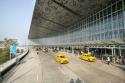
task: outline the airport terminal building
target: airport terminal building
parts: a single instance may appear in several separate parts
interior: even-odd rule
[[[97,49],[102,51],[102,53],[108,53],[114,55],[118,54],[119,55],[124,55],[125,43],[125,0],[36,0],[36,4],[34,10],[32,21],[30,29],[28,39],[29,37],[29,44],[32,45],[37,45],[47,47],[62,47],[64,48],[69,47],[73,49],[74,48],[83,48],[85,47],[89,49]]]

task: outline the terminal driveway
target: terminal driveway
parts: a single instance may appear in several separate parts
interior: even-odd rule
[[[62,66],[63,64],[56,63],[54,60],[54,59],[53,55],[44,53],[42,51],[38,56],[35,51],[30,51],[30,52],[23,61],[20,62],[22,63],[12,69],[11,71],[7,73],[4,77],[3,83],[75,83],[72,81],[78,81],[82,83],[80,78],[75,74],[67,68]]]
[[[125,70],[121,69],[111,65],[108,65],[104,63],[99,60],[98,60],[95,62],[90,62],[79,59],[79,57],[78,56],[74,56],[70,54],[67,54],[69,58],[70,62],[70,64],[67,64],[66,67],[70,69],[72,71],[77,75],[80,76],[81,79],[85,79],[83,80],[87,83],[125,83]]]
[[[62,64],[55,62],[54,58],[55,54],[51,52],[52,53],[46,53],[40,52],[39,55],[36,55],[36,52],[31,50],[29,54],[27,55],[25,59],[21,61],[21,63],[10,70],[4,77],[3,83],[125,83],[125,71],[121,69],[111,65],[107,65],[107,64],[100,62],[102,61],[97,60],[97,62],[90,62],[84,61],[79,59],[78,56],[75,56],[71,54],[66,53],[66,54],[68,57],[70,62],[67,64]]]

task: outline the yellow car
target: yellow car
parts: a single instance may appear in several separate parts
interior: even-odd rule
[[[85,61],[95,62],[96,61],[96,57],[92,56],[90,55],[92,54],[86,53],[81,55],[80,54],[80,59],[87,60]]]
[[[62,63],[60,64],[65,64],[69,62],[68,59],[69,58],[66,58],[64,54],[58,53],[56,56],[56,60],[55,58],[56,62]]]

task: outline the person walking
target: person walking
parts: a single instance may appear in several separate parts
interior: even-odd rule
[[[108,66],[110,63],[110,57],[108,55],[107,60]]]

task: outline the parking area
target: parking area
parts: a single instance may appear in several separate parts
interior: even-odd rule
[[[56,62],[55,59],[55,53],[53,52],[42,52],[41,50],[37,56],[37,52],[33,50],[31,50],[29,54],[27,56],[20,64],[15,67],[9,72],[4,76],[4,78],[3,83],[124,83],[125,81],[125,71],[123,68],[117,67],[112,64],[110,65],[108,65],[100,60],[96,59],[98,60],[95,62],[90,62],[79,59],[79,56],[74,56],[74,54],[70,53],[64,53],[67,57],[69,59],[69,63],[67,64],[61,64]]]

